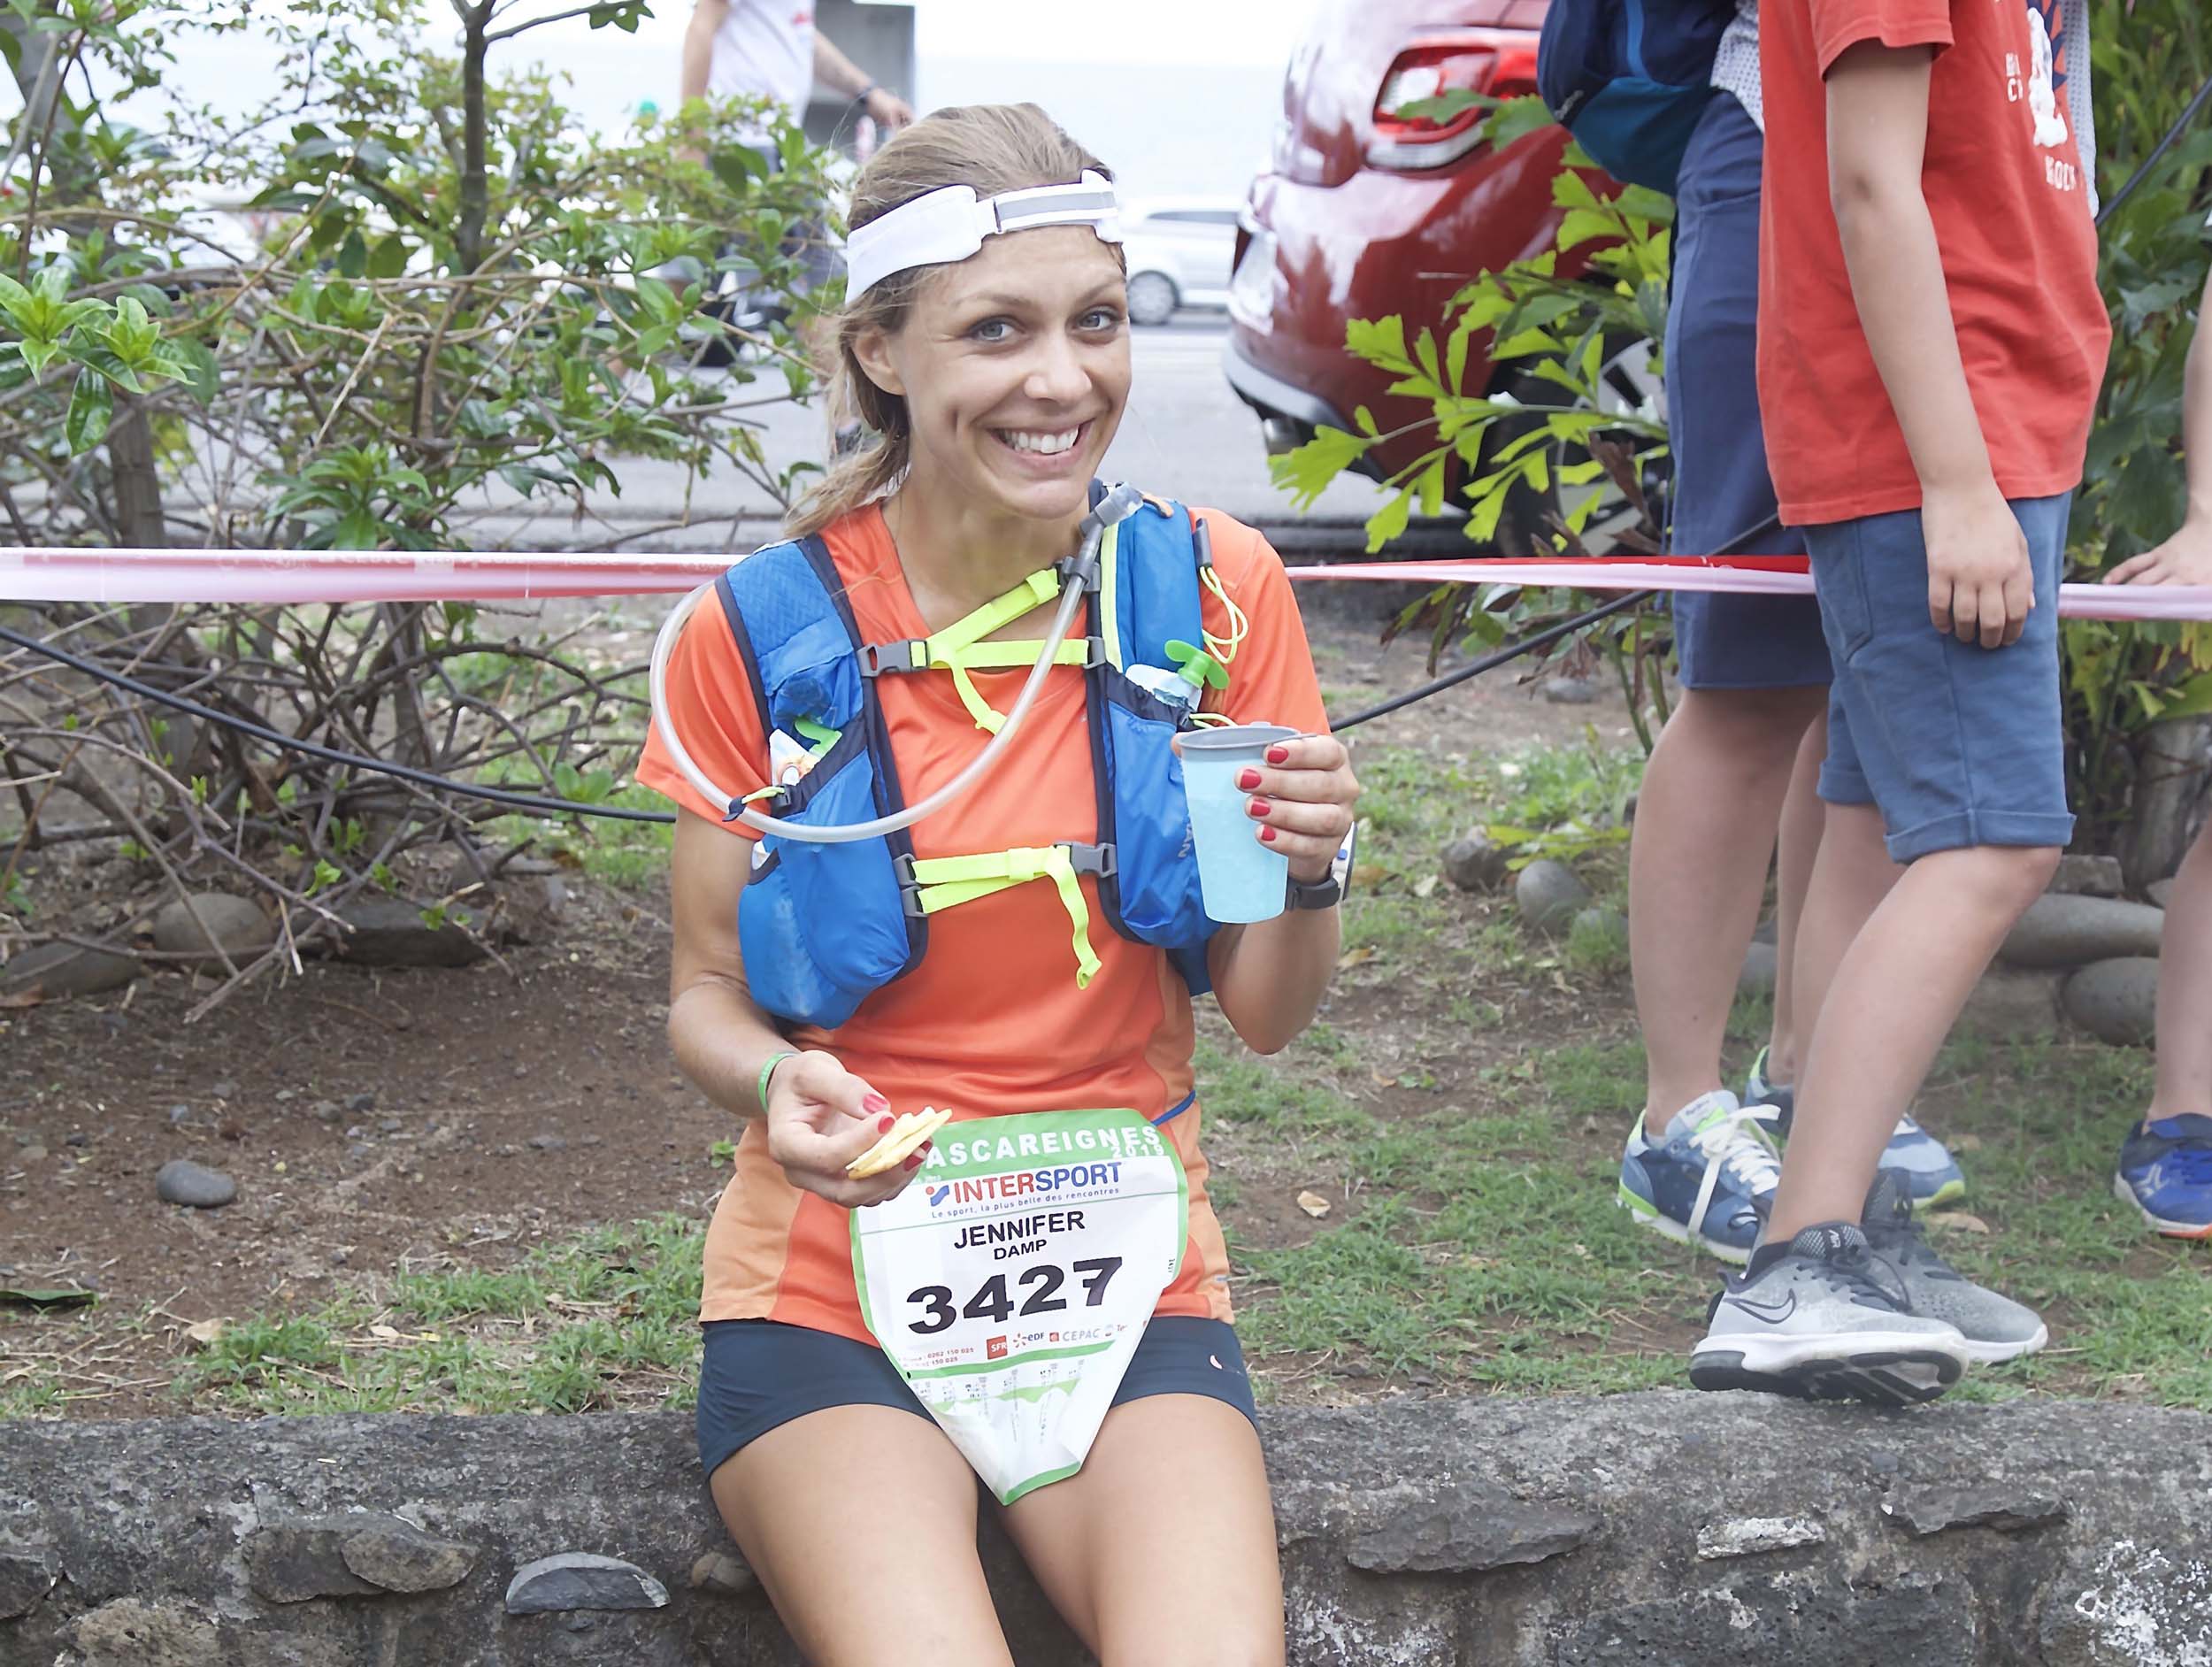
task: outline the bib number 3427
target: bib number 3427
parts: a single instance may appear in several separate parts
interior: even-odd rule
[[[887,1355],[929,1411],[1004,1503],[1079,1470],[1160,1295],[1178,1272],[1187,1230],[1187,1182],[1172,1144],[1133,1110],[1044,1112],[956,1122],[939,1136],[927,1165],[896,1200],[852,1215],[853,1255],[864,1317]]]

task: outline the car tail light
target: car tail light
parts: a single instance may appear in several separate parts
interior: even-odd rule
[[[1442,121],[1403,113],[1406,108],[1452,90],[1465,90],[1501,98],[1534,92],[1537,35],[1528,31],[1481,30],[1417,40],[1399,54],[1386,74],[1377,96],[1366,160],[1371,166],[1404,170],[1432,169],[1455,162],[1480,143],[1484,108],[1469,108]]]

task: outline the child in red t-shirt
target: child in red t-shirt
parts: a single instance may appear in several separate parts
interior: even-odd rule
[[[1762,243],[1760,391],[1770,460],[1785,522],[1805,529],[1835,674],[1821,794],[1828,808],[1799,964],[1835,968],[1827,989],[1799,988],[1801,1009],[1819,1015],[1798,1085],[1793,1132],[1763,1245],[1722,1297],[1691,1364],[1698,1385],[1899,1402],[1938,1394],[1970,1361],[2013,1358],[2047,1340],[2037,1316],[1945,1269],[1911,1230],[1909,1196],[1877,1166],[1886,1142],[2004,933],[2047,882],[2071,832],[2062,769],[2055,602],[2067,519],[2109,341],[2085,183],[2062,92],[2069,50],[2057,0],[1769,0],[1761,11],[1766,149]],[[1850,873],[1888,859],[1907,871],[1864,926],[1820,918],[1822,899],[1858,895]],[[1822,952],[1823,933],[1850,943],[1839,957]]]

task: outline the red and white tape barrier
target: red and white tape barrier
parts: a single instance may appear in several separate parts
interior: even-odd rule
[[[0,548],[0,602],[218,603],[273,605],[358,602],[488,601],[683,593],[724,572],[733,557],[720,554],[652,555],[526,552],[457,553]],[[1371,562],[1292,567],[1288,576],[1302,581],[1378,580],[1419,583],[1456,582],[1596,590],[1695,590],[1809,595],[1813,583],[1802,557],[1671,557]],[[2062,587],[2061,617],[2114,620],[2212,620],[2212,587],[2068,585]]]

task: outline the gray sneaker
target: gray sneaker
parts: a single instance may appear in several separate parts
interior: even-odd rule
[[[1863,1231],[1853,1223],[1832,1223],[1807,1227],[1786,1246],[1762,1246],[1741,1277],[1728,1282],[1712,1303],[1708,1333],[1692,1352],[1690,1381],[1701,1389],[1750,1389],[1818,1400],[1856,1399],[1894,1407],[1932,1399],[1959,1379],[1968,1358],[1964,1340],[1953,1324],[1916,1314],[1895,1270],[1874,1256]]]
[[[1952,1324],[1964,1339],[1963,1352],[1971,1363],[1994,1364],[2023,1356],[2043,1348],[2049,1339],[2047,1327],[2037,1314],[2022,1304],[1977,1284],[1955,1270],[1931,1247],[1914,1215],[1909,1177],[1886,1167],[1879,1172],[1866,1203],[1862,1225],[1876,1256],[1896,1271],[1914,1312]]]

